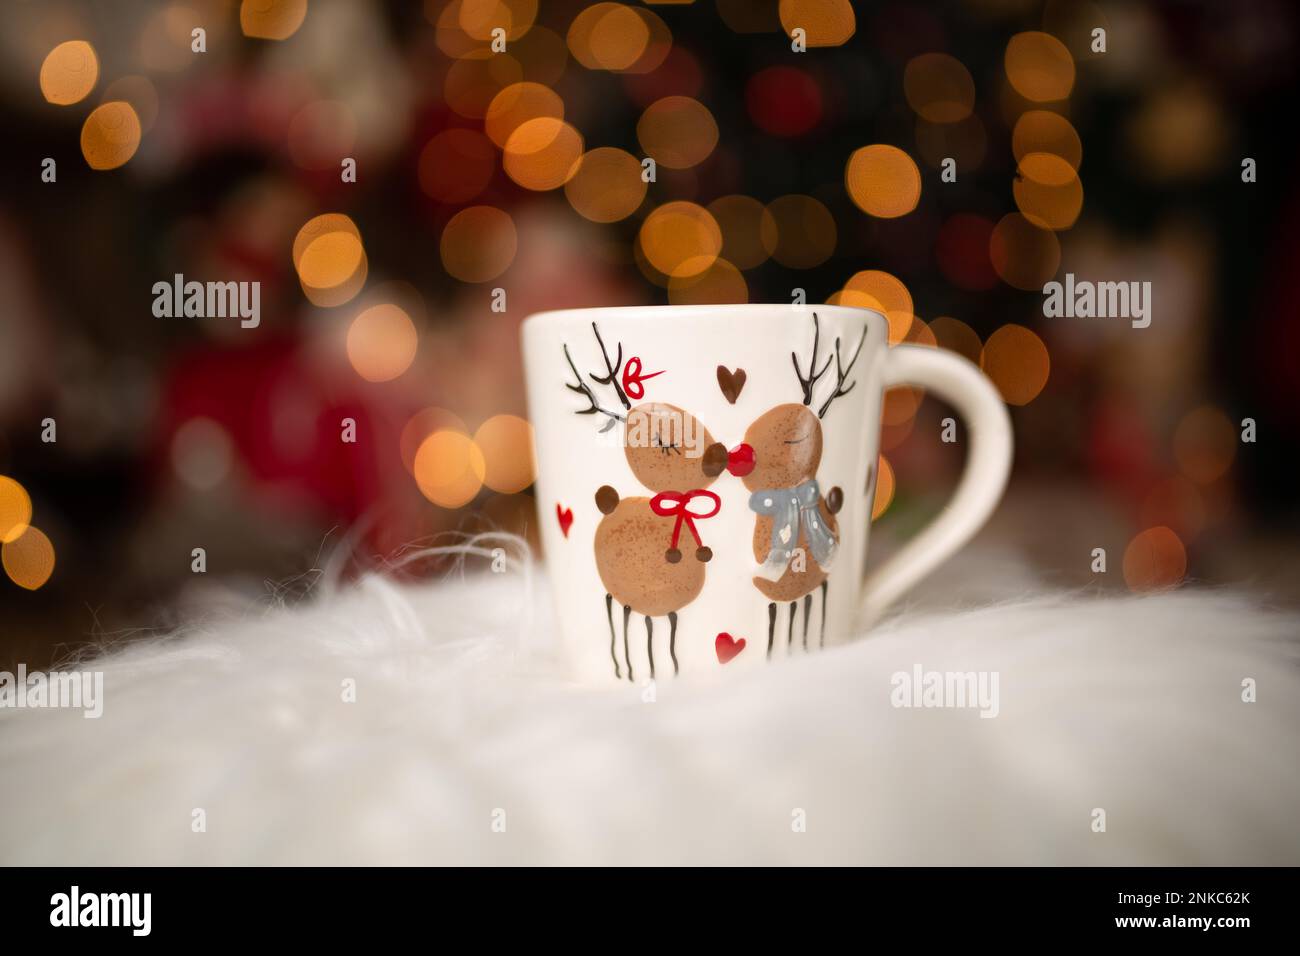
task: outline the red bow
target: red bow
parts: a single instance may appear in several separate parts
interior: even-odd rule
[[[642,365],[640,358],[635,356],[629,358],[623,370],[622,383],[624,390],[629,397],[639,400],[644,397],[645,392],[642,382],[646,379],[662,375],[663,371],[645,374],[641,373]]]
[[[684,521],[699,546],[704,546],[694,523],[696,519],[702,520],[714,516],[719,512],[721,505],[719,496],[705,489],[697,489],[686,492],[666,491],[655,495],[650,502],[651,509],[659,516],[675,515],[676,519],[673,530],[670,548],[677,548],[681,527]],[[688,506],[694,498],[706,498],[711,500],[713,504],[712,510],[706,513],[691,512]]]

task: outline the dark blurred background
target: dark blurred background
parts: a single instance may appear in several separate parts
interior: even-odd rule
[[[1289,2],[1108,3],[977,0],[929,5],[811,0],[707,0],[668,4],[462,0],[418,2],[49,2],[4,3],[0,84],[5,133],[0,232],[0,661],[39,666],[69,645],[160,630],[215,605],[304,594],[343,541],[356,564],[372,567],[444,533],[500,528],[532,536],[531,470],[517,339],[519,321],[543,308],[673,302],[835,301],[887,311],[893,339],[955,349],[982,363],[1013,407],[1018,446],[1013,488],[987,536],[1012,548],[1049,584],[1139,590],[1196,582],[1253,584],[1275,602],[1294,602],[1299,565],[1292,474],[1300,391],[1300,197],[1293,174],[1298,12]],[[961,447],[938,441],[943,407],[901,389],[886,404],[878,518],[883,541],[908,535],[940,507],[960,467]],[[1044,318],[1042,285],[1067,273],[1092,281],[1151,282],[1151,326],[1137,329],[1125,318]],[[155,316],[153,285],[185,281],[260,282],[260,320]],[[1107,572],[1095,574],[1093,548],[1106,549]],[[1256,441],[1241,442],[1244,418],[1255,420]],[[1243,182],[1244,159],[1254,159],[1257,182]]]

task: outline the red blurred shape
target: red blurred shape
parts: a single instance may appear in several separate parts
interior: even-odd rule
[[[774,136],[789,138],[803,135],[818,125],[823,117],[823,100],[820,87],[810,75],[801,69],[785,66],[777,66],[760,71],[751,77],[747,85],[746,96],[747,109],[752,120],[762,130]]]
[[[981,291],[992,289],[997,283],[997,276],[989,256],[989,242],[994,226],[993,222],[978,215],[956,213],[940,227],[935,242],[935,253],[939,267],[947,279],[963,289]]]

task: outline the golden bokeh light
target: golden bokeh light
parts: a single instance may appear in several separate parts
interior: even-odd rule
[[[79,102],[89,95],[98,80],[99,64],[95,51],[89,42],[82,40],[70,40],[59,44],[50,51],[41,65],[39,77],[41,91],[47,101],[56,105],[71,105]]]
[[[489,42],[494,38],[493,30],[504,29],[507,41],[519,40],[530,30],[536,18],[539,0],[460,0],[457,4],[456,19],[460,28],[469,37],[480,42]]]
[[[856,28],[856,21],[853,6],[850,0],[779,0],[779,14],[781,25],[787,35],[793,37],[796,29],[802,29],[808,48],[841,46],[853,36]]]
[[[994,269],[1003,282],[1019,289],[1033,291],[1040,290],[1056,273],[1060,265],[1061,251],[1059,242],[1054,232],[1032,222],[1020,213],[1011,213],[1003,217],[995,226],[989,238],[989,256]]]
[[[1007,46],[1004,59],[1004,66],[1008,80],[1017,93],[1033,102],[1053,102],[1063,100],[1069,96],[1075,81],[1075,67],[1070,52],[1061,41],[1047,33],[1032,31],[1018,34],[1012,37]]]
[[[313,217],[299,231],[294,240],[292,258],[303,292],[313,304],[323,307],[333,307],[350,301],[362,288],[368,273],[368,264],[359,231],[349,216],[331,213]]]
[[[707,208],[718,224],[723,236],[721,255],[740,270],[755,268],[770,258],[777,246],[778,236],[777,225],[767,207],[756,199],[742,195],[727,195],[714,200]]]
[[[974,363],[979,364],[982,343],[980,337],[968,324],[951,317],[941,316],[929,323],[929,328],[935,339],[937,346],[957,353]]]
[[[437,201],[452,204],[463,203],[479,195],[490,183],[496,167],[496,152],[490,139],[475,130],[463,128],[445,129],[432,137],[421,152],[418,162],[418,181],[423,192]]]
[[[583,137],[572,125],[552,117],[539,117],[525,122],[513,131],[506,144],[503,160],[504,169],[511,179],[525,188],[537,191],[544,191],[562,187],[577,171],[584,148]]]
[[[975,85],[970,73],[960,61],[948,55],[940,53],[927,53],[912,58],[904,69],[904,93],[909,104],[919,116],[933,123],[953,123],[964,119],[970,115],[975,103]]]
[[[429,406],[415,413],[404,426],[399,437],[399,452],[403,465],[408,473],[414,474],[416,455],[423,441],[435,432],[444,430],[465,433],[466,427],[463,419],[448,409],[436,406]]]
[[[484,462],[483,483],[491,490],[507,494],[514,494],[527,488],[535,480],[532,450],[532,428],[528,422],[514,415],[500,414],[487,419],[475,433],[473,441],[482,454]]]
[[[567,199],[576,212],[594,222],[607,223],[622,220],[634,213],[643,202],[649,186],[643,179],[639,160],[623,150],[612,147],[600,147],[584,154],[580,159],[577,170],[564,186]]]
[[[83,155],[88,165],[94,170],[110,170],[120,167],[130,160],[140,145],[142,130],[139,118],[130,104],[122,101],[113,101],[99,105],[87,116],[81,132],[80,143]]]
[[[914,318],[914,309],[912,296],[903,282],[891,274],[880,270],[863,270],[851,276],[833,304],[851,307],[871,309],[885,315],[889,322],[888,337],[889,344],[897,344],[905,340]]]
[[[563,119],[565,113],[564,104],[560,97],[548,87],[538,83],[525,81],[513,84],[500,91],[489,104],[484,119],[484,131],[499,148],[505,148],[512,133],[524,123],[537,118]]]
[[[1012,133],[1012,151],[1018,161],[1033,153],[1046,153],[1060,157],[1077,171],[1082,163],[1082,146],[1080,137],[1068,119],[1055,112],[1044,110],[1030,110],[1022,114],[1018,119]]]
[[[717,256],[702,270],[691,273],[696,264],[689,261],[684,263],[679,275],[668,277],[668,300],[671,305],[743,304],[749,302],[748,285],[740,271],[731,262]]]
[[[457,114],[468,119],[483,119],[492,101],[502,90],[523,80],[522,68],[518,61],[508,53],[489,54],[479,49],[473,54],[457,60],[448,69],[443,85],[443,97],[447,105]]]
[[[837,231],[834,218],[824,204],[810,196],[795,194],[779,197],[767,206],[767,210],[776,226],[777,243],[771,257],[786,267],[800,269],[812,268],[826,261],[834,252],[837,239]]]
[[[240,23],[242,32],[247,37],[280,41],[292,36],[304,22],[308,6],[307,0],[242,0],[240,8]]]
[[[660,206],[651,212],[642,224],[638,237],[639,244],[649,264],[666,277],[686,278],[703,272],[719,257],[722,245],[722,234],[717,222],[708,211],[693,202],[675,201]]]
[[[1184,546],[1180,538],[1170,527],[1156,526],[1142,531],[1132,539],[1126,548],[1123,559],[1123,574],[1127,586],[1134,592],[1166,589],[1175,587],[1184,579],[1187,568],[1187,558]]]
[[[409,315],[397,305],[384,303],[369,307],[358,314],[349,326],[346,339],[347,355],[354,370],[364,379],[371,382],[387,382],[403,374],[413,362],[418,346],[418,333]]]
[[[20,536],[28,528],[32,515],[32,507],[30,497],[22,485],[8,476],[0,475],[0,542],[7,542]]]
[[[1019,161],[1017,178],[1013,182],[1013,195],[1017,206],[1025,217],[1038,226],[1056,231],[1069,229],[1076,221],[1083,207],[1083,187],[1075,168],[1065,159],[1055,154],[1037,152],[1027,154]]]
[[[890,145],[876,144],[858,149],[852,153],[846,165],[845,182],[848,193],[857,206],[869,214],[882,218],[895,218],[911,212],[918,205],[921,189],[921,179],[919,169],[913,159],[904,151]]]
[[[11,581],[22,588],[34,591],[44,585],[52,575],[55,565],[55,550],[49,538],[35,526],[28,525],[22,533],[0,545],[0,561]]]
[[[486,465],[482,451],[468,435],[456,430],[438,430],[424,439],[416,452],[414,463],[414,476],[421,493],[436,506],[452,509],[462,507],[474,499],[481,490],[486,471]]]
[[[1203,406],[1187,414],[1175,429],[1173,440],[1174,457],[1185,476],[1198,484],[1208,484],[1223,476],[1229,469],[1234,459],[1238,440],[1237,430],[1230,419],[1219,409],[1212,406]]]
[[[693,98],[684,96],[669,96],[652,103],[643,113],[637,124],[637,138],[646,154],[654,159],[656,164],[673,169],[685,169],[696,165],[711,155],[718,143],[719,130],[712,113],[702,104]]]
[[[567,35],[568,50],[578,62],[588,69],[638,73],[648,72],[660,66],[672,47],[672,35],[663,20],[654,13],[641,7],[602,1],[582,10],[573,21]]]
[[[906,386],[898,386],[887,389],[884,394],[882,403],[881,422],[883,426],[894,427],[906,424],[914,418],[924,396],[923,389]]]
[[[877,465],[877,474],[875,492],[873,499],[871,518],[874,521],[886,512],[893,500],[895,491],[895,479],[893,469],[889,462],[884,456],[879,455]]]
[[[517,233],[513,218],[503,210],[489,206],[473,206],[458,212],[445,226],[440,243],[440,253],[444,266],[449,274],[462,281],[475,283],[488,281],[502,274],[513,262],[517,249]]]
[[[1046,347],[1040,337],[1028,328],[1014,324],[1007,324],[995,331],[984,344],[980,358],[980,366],[997,387],[1008,404],[1020,406],[1026,405],[1038,396],[1047,383],[1050,372],[1050,358]]]
[[[483,42],[470,37],[461,26],[460,19],[462,0],[452,0],[441,5],[435,21],[435,41],[439,49],[449,58],[460,59],[479,53],[483,48]],[[426,14],[432,20],[430,7],[440,0],[426,0]]]

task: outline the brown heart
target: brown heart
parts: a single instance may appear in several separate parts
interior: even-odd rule
[[[730,404],[735,404],[746,382],[747,376],[743,369],[737,368],[734,372],[730,371],[723,365],[718,365],[717,370],[717,378],[721,391]]]

